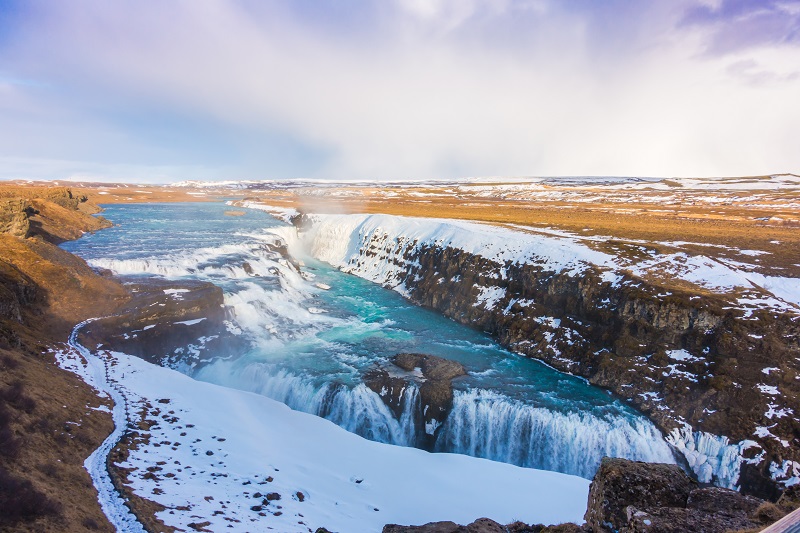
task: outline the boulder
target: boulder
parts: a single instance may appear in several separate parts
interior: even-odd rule
[[[676,507],[685,508],[691,491],[697,488],[697,483],[690,479],[677,465],[645,463],[606,457],[602,461],[599,469],[591,483],[587,510],[584,518],[594,532],[608,532],[617,530],[628,521],[628,506],[643,510],[664,507]]]
[[[696,532],[711,533],[724,533],[729,531],[746,530],[762,527],[760,523],[749,519],[745,514],[735,515],[730,515],[719,513],[711,513],[691,508],[661,507],[645,512],[631,509],[631,517],[627,524],[619,529],[619,533],[692,533]]]
[[[774,517],[765,512],[765,506],[772,506],[782,514],[775,506],[755,497],[744,495],[736,491],[717,487],[700,487],[675,465],[642,463],[621,459],[604,458],[590,488],[588,507],[585,517],[588,526],[594,533],[605,532],[634,533],[687,533],[691,532],[722,533],[728,531],[751,530],[760,528],[773,521]],[[792,497],[791,493],[787,498],[787,503]]]

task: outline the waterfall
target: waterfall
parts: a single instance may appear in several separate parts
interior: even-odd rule
[[[491,391],[479,390],[454,391],[453,407],[437,436],[435,451],[470,455],[527,467],[556,471],[591,479],[604,456],[622,457],[634,460],[674,463],[672,452],[655,427],[644,419],[626,417],[619,413],[600,416],[590,412],[560,412],[528,405]],[[195,377],[232,387],[258,393],[279,401],[294,409],[323,417],[352,432],[371,440],[403,446],[419,446],[425,438],[420,421],[422,416],[418,387],[412,383],[407,386],[402,396],[402,410],[398,419],[378,395],[363,384],[352,386],[334,382],[320,383],[309,377],[295,374],[268,364],[252,363],[234,371],[228,364],[217,363],[200,370]]]
[[[305,412],[325,418],[342,427],[365,438],[379,442],[404,446],[416,446],[420,437],[416,430],[420,410],[417,386],[407,387],[403,400],[403,411],[399,421],[384,403],[380,396],[361,383],[352,388],[337,382],[318,383],[310,377],[297,375],[283,369],[278,369],[271,364],[251,363],[239,370],[233,370],[226,364],[213,364],[198,371],[194,378],[260,394],[281,402],[296,410]]]
[[[436,443],[436,451],[460,453],[528,467],[562,472],[589,478],[593,476],[603,456],[622,457],[634,460],[675,463],[672,453],[655,427],[645,420],[629,419],[619,415],[598,416],[590,412],[571,412],[565,413],[530,406],[490,391],[483,390],[455,391],[452,411],[443,426]]]

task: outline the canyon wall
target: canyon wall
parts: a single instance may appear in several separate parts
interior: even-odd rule
[[[771,498],[777,497],[783,485],[797,483],[800,472],[800,425],[795,417],[800,389],[798,313],[768,305],[744,308],[732,293],[706,290],[674,279],[652,280],[633,269],[618,268],[605,254],[565,238],[532,235],[477,224],[373,215],[314,215],[300,236],[314,256],[348,272],[396,290],[415,303],[435,310],[457,321],[489,333],[513,351],[532,357],[612,391],[655,421],[700,480]]]

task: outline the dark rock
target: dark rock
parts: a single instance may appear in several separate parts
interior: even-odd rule
[[[619,530],[628,520],[627,507],[632,506],[637,509],[651,509],[663,507],[685,507],[691,491],[698,486],[677,465],[657,464],[630,461],[624,459],[604,458],[590,486],[589,497],[585,519],[589,526],[595,532]]]
[[[449,380],[466,374],[463,365],[457,362],[440,357],[425,354],[411,353],[399,353],[391,360],[395,365],[407,371],[412,371],[416,368],[420,368],[425,378],[431,380]]]
[[[225,324],[226,317],[222,290],[211,283],[192,280],[171,281],[158,278],[154,278],[128,285],[133,298],[118,314],[89,324],[81,332],[81,343],[94,348],[101,343],[104,349],[109,349],[137,356],[156,364],[168,366],[179,361],[194,366],[202,364],[209,358],[237,354],[245,348],[245,341],[229,332]],[[174,293],[163,292],[177,289],[184,292]]]
[[[769,462],[765,461],[762,465],[758,466],[745,463],[741,465],[739,481],[742,493],[756,496],[763,499],[774,501],[780,497],[781,493],[781,489],[777,483],[772,479],[768,468]]]
[[[362,377],[363,381],[371,390],[380,395],[383,401],[392,412],[397,419],[400,419],[404,408],[404,404],[403,400],[407,389],[412,386],[408,380],[402,377],[392,377],[387,370],[377,369],[369,369]]]
[[[408,388],[417,386],[419,394],[419,404],[412,407],[419,410],[417,435],[424,435],[422,442],[416,444],[422,448],[431,449],[435,440],[437,430],[447,417],[452,406],[453,396],[451,379],[467,374],[461,363],[426,354],[402,353],[392,357],[393,364],[405,372],[412,372],[419,367],[422,374],[422,379],[412,375],[393,375],[385,369],[370,369],[363,377],[364,383],[372,390],[381,396],[384,402],[392,411],[395,417],[400,419],[406,407]]]
[[[743,495],[737,491],[716,487],[709,487],[694,490],[690,493],[686,507],[692,509],[707,513],[713,513],[724,514],[734,516],[750,516],[764,501],[751,496]]]
[[[709,533],[724,533],[728,531],[757,528],[762,525],[741,515],[715,514],[689,508],[662,507],[645,512],[631,509],[631,517],[626,526],[619,529],[620,533],[692,533],[696,532]]]
[[[607,532],[632,533],[648,532],[655,533],[687,533],[691,532],[718,533],[732,531],[757,529],[782,517],[786,513],[773,504],[735,491],[716,487],[697,488],[695,483],[675,465],[650,464],[619,459],[604,458],[590,488],[589,501],[586,515],[587,525],[594,533]]]

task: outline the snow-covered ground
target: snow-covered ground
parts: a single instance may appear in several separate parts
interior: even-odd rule
[[[167,524],[185,529],[191,524],[205,524],[206,530],[306,532],[323,526],[333,531],[378,531],[387,523],[417,524],[446,519],[466,524],[484,515],[504,524],[518,519],[530,523],[582,522],[587,500],[589,481],[575,476],[523,468],[462,455],[432,454],[416,449],[387,445],[365,440],[321,418],[295,411],[266,397],[193,380],[182,374],[121,353],[101,352],[97,355],[66,348],[57,356],[61,364],[101,390],[114,390],[125,396],[132,417],[149,405],[151,426],[149,443],[132,450],[128,462],[120,466],[134,469],[129,478],[136,493],[168,508],[156,515]],[[97,368],[108,368],[107,379]]]
[[[110,398],[114,403],[112,415],[115,426],[114,430],[86,460],[83,465],[89,473],[98,492],[98,497],[101,507],[111,523],[121,533],[142,533],[146,531],[125,505],[124,501],[116,490],[106,468],[106,457],[122,438],[128,423],[127,403],[125,397],[112,381],[108,379],[109,370],[105,360],[94,356],[84,347],[77,342],[77,336],[82,327],[93,320],[85,320],[74,327],[69,339],[70,350],[59,352],[56,357],[62,367],[78,374],[90,385],[97,389],[101,396]]]

